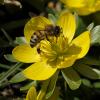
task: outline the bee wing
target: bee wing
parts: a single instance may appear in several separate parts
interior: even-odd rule
[[[40,30],[44,30],[45,26],[49,24],[52,24],[48,19],[42,16],[37,16],[39,17],[34,17],[28,21],[26,25],[25,24],[24,33],[25,37],[29,43],[31,37],[35,31]]]

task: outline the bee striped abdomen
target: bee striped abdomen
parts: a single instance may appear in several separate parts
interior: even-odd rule
[[[38,44],[38,43],[46,37],[43,36],[45,36],[42,31],[37,31],[31,36],[30,45],[32,48]]]
[[[32,48],[37,45],[37,44],[41,42],[41,40],[47,39],[49,42],[49,37],[54,37],[52,36],[58,37],[59,36],[61,32],[61,28],[58,26],[48,25],[46,26],[45,26],[44,30],[39,30],[35,31],[31,37],[30,41],[30,45]]]

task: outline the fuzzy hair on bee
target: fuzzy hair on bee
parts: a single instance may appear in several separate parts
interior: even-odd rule
[[[45,26],[44,30],[39,30],[35,31],[31,37],[30,41],[30,45],[32,48],[38,44],[38,42],[39,44],[41,40],[47,39],[48,41],[48,36],[53,36],[58,37],[59,36],[61,32],[61,28],[58,26],[49,25]]]

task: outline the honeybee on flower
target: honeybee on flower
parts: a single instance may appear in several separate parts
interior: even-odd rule
[[[30,41],[33,34],[35,32],[38,30],[44,30],[47,25],[53,25],[53,23],[48,19],[42,16],[33,17],[33,18],[29,20],[24,29],[24,34],[27,41],[27,43],[22,45],[20,45],[14,48],[12,52],[13,56],[18,60],[25,63],[34,63],[28,67],[24,70],[21,72],[28,78],[34,80],[44,80],[48,79],[52,76],[53,76],[56,71],[62,70],[67,68],[73,65],[76,60],[81,58],[85,56],[87,53],[89,49],[90,45],[90,32],[88,31],[86,31],[80,34],[78,37],[74,38],[76,27],[76,23],[75,16],[72,14],[68,12],[61,14],[59,18],[55,24],[55,26],[59,26],[58,27],[63,30],[57,38],[54,36],[49,39],[51,40],[45,39],[41,40],[40,42],[40,46],[39,48],[41,52],[38,52],[37,50],[37,46],[34,46],[33,49],[30,45]]]
[[[37,44],[41,42],[41,40],[47,39],[48,41],[49,39],[48,35],[49,36],[52,37],[53,36],[58,37],[59,36],[61,32],[61,28],[58,26],[49,25],[45,26],[45,29],[43,30],[36,30],[31,37],[30,42],[30,46],[33,47],[37,45]]]

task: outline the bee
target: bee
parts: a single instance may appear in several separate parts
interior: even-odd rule
[[[31,37],[30,41],[30,45],[32,48],[38,44],[38,42],[39,44],[41,40],[47,39],[48,41],[48,36],[53,36],[58,37],[59,36],[61,32],[61,28],[58,26],[50,25],[46,25],[48,26],[45,26],[44,30],[39,30],[35,31]]]

